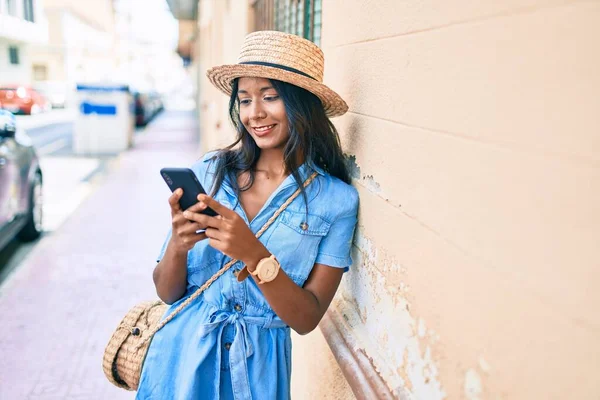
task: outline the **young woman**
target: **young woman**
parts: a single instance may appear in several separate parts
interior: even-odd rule
[[[179,188],[169,199],[172,217],[172,229],[161,252],[153,275],[158,296],[171,306],[167,315],[231,259],[239,260],[232,269],[219,278],[193,303],[155,335],[144,363],[137,399],[286,399],[290,397],[291,353],[290,328],[303,335],[315,329],[333,298],[343,274],[351,264],[350,250],[357,218],[358,196],[350,181],[337,133],[329,118],[347,112],[346,103],[322,82],[324,54],[311,42],[296,36],[274,31],[259,31],[246,36],[238,64],[215,67],[208,71],[209,80],[230,97],[230,115],[238,136],[234,143],[223,150],[205,155],[193,168],[203,186],[211,189],[211,196],[199,195],[197,205],[182,211],[177,203],[182,193]],[[254,235],[299,187],[302,191],[275,220],[258,240]],[[220,214],[214,218],[199,212],[208,206]],[[315,179],[303,189],[304,181],[313,175]]]

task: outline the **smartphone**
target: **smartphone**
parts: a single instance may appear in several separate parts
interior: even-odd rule
[[[194,173],[190,168],[164,168],[160,170],[161,175],[171,190],[173,192],[180,187],[183,191],[183,196],[178,200],[182,210],[185,210],[198,202],[197,197],[200,194],[207,194]],[[212,216],[219,215],[212,209],[208,207],[201,212],[201,213]]]

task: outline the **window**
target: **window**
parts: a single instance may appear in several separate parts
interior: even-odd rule
[[[26,21],[34,22],[34,15],[33,0],[23,0],[24,12],[23,16]]]
[[[33,67],[33,79],[37,81],[43,81],[47,80],[47,67],[46,65],[42,65],[34,64]]]
[[[17,16],[16,9],[16,0],[3,0],[5,4],[5,9],[8,15],[15,16]]]
[[[312,8],[311,38],[315,43],[320,44],[321,38],[322,14],[322,0],[314,0],[313,9]]]
[[[255,19],[255,30],[275,30],[274,26],[275,0],[258,0],[254,3]]]
[[[298,35],[308,39],[320,45],[321,40],[322,0],[256,0],[254,4],[255,14],[255,30],[262,30],[269,29],[282,31]]]
[[[9,58],[10,64],[14,65],[18,65],[19,63],[19,49],[18,47],[10,46],[9,49]]]

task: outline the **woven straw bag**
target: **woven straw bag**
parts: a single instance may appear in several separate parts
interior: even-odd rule
[[[103,368],[105,375],[110,382],[116,386],[128,390],[137,390],[145,357],[154,334],[170,321],[197,298],[215,281],[235,264],[238,260],[233,259],[217,272],[163,320],[161,318],[169,306],[161,301],[148,301],[137,304],[127,312],[110,338],[103,355]],[[301,192],[298,188],[275,213],[255,235],[258,239],[274,221]],[[313,173],[304,183],[305,188],[316,177],[317,173]]]
[[[138,345],[147,337],[144,333],[149,332],[157,325],[168,306],[161,301],[148,301],[136,305],[127,312],[110,339],[103,356],[103,366],[104,372],[109,381],[118,387],[130,390],[136,390],[138,386],[143,363],[150,341],[145,341],[138,349]]]

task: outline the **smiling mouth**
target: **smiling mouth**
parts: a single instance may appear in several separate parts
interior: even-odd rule
[[[259,127],[253,127],[254,130],[258,132],[264,132],[274,127],[276,125],[274,124],[271,125]]]
[[[271,125],[259,127],[252,127],[252,129],[256,135],[260,137],[260,136],[265,135],[272,131],[276,124],[273,124]]]

